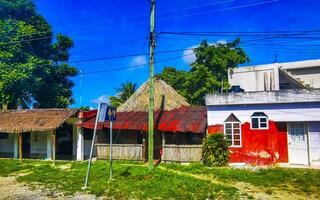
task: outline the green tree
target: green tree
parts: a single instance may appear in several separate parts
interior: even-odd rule
[[[180,95],[184,96],[187,94],[184,94],[185,90],[185,86],[184,86],[186,79],[187,75],[188,77],[188,72],[183,70],[178,70],[174,67],[165,67],[161,73],[157,74],[156,75],[157,78],[159,78],[164,81],[175,89]]]
[[[127,83],[122,83],[120,88],[116,88],[117,95],[109,97],[110,104],[116,107],[118,107],[122,104],[133,95],[137,88],[136,84],[135,84],[131,82],[125,82]]]
[[[69,51],[73,46],[73,42],[69,37],[59,34],[54,39],[53,34],[50,26],[44,18],[37,13],[35,6],[31,0],[0,0],[0,105],[5,109],[13,109],[19,107],[27,108],[32,105],[39,108],[62,107],[66,107],[74,102],[71,90],[74,85],[70,78],[76,76],[78,72],[77,69],[67,64],[69,57]]]
[[[185,97],[188,102],[194,105],[205,105],[205,100],[204,98],[206,94],[220,92],[222,88],[228,88],[229,86],[227,80],[228,70],[235,68],[239,65],[249,61],[248,57],[245,53],[242,48],[239,47],[240,40],[236,39],[235,41],[224,44],[220,43],[212,45],[209,45],[207,41],[202,41],[200,45],[194,51],[196,58],[195,62],[192,63],[190,71],[177,70],[174,68],[165,68],[162,73],[158,74],[157,76],[165,81],[179,92],[178,93]]]

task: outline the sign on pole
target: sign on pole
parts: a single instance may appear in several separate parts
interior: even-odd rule
[[[86,189],[88,185],[88,182],[90,174],[90,169],[92,161],[92,158],[95,140],[96,138],[96,134],[97,130],[98,122],[104,122],[110,120],[108,119],[113,119],[109,121],[112,123],[112,121],[116,119],[116,115],[115,114],[116,112],[115,108],[108,106],[108,104],[106,103],[100,103],[98,107],[95,123],[92,141],[91,146],[89,159],[87,172],[84,187],[84,189]],[[110,131],[110,139],[112,136],[112,126],[111,124]],[[110,153],[110,160],[112,163],[112,158]],[[112,140],[110,140],[110,147],[112,144]],[[110,172],[112,173],[111,170],[111,164],[110,167]],[[110,174],[110,178],[111,176],[112,174]],[[111,113],[111,115],[108,114]]]
[[[106,111],[107,114],[106,118],[107,116],[106,120],[109,121],[110,125],[109,127],[110,129],[110,148],[109,152],[110,152],[109,158],[110,166],[110,176],[109,178],[111,182],[112,178],[112,147],[113,141],[112,122],[116,120],[116,108],[114,107],[108,107]]]

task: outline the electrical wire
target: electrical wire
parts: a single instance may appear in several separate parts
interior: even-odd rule
[[[140,68],[144,66],[148,65],[148,63],[143,63],[145,64],[130,65],[132,66],[126,66],[115,68],[108,69],[104,70],[100,70],[96,71],[86,72],[82,73],[82,75],[94,74],[108,72],[114,71],[118,71],[130,69]],[[182,58],[188,56],[196,54],[193,51],[193,53],[182,55],[184,56],[178,56],[165,59],[155,62],[155,64],[156,64],[172,60],[179,58]]]
[[[193,16],[208,14],[216,12],[226,11],[235,9],[244,8],[255,6],[266,4],[274,3],[280,1],[278,0],[270,0],[268,1],[264,1],[258,2],[247,4],[245,4],[237,6],[226,8],[215,10],[200,12],[195,13],[191,14],[178,15],[170,17],[164,18],[160,18],[156,21],[164,21],[177,18]]]

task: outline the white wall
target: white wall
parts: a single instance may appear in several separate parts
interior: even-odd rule
[[[295,77],[298,78],[302,81],[304,81],[305,84],[309,84],[311,87],[316,88],[320,88],[320,65],[319,67],[307,68],[287,70]]]
[[[33,154],[43,154],[46,158],[47,152],[47,138],[48,132],[32,132],[30,138],[30,153]]]
[[[208,106],[208,126],[218,124],[223,124],[227,117],[232,113],[242,122],[250,122],[250,116],[255,112],[264,112],[268,116],[270,120],[277,121],[283,121],[287,122],[298,121],[320,121],[320,102],[318,103],[300,103],[278,104],[252,105],[243,105],[221,106]]]
[[[309,122],[309,137],[310,155],[310,159],[311,163],[314,162],[319,162],[320,164],[320,121],[316,121],[318,122]]]
[[[230,85],[238,85],[243,89],[246,91],[265,91],[274,90],[275,85],[276,75],[273,69],[269,69],[257,70],[253,69],[252,71],[245,71],[235,70],[234,73],[229,73],[229,77],[228,80]],[[264,87],[266,86],[267,88]]]

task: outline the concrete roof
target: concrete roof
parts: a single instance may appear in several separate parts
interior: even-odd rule
[[[221,94],[210,94],[206,96],[206,105],[231,105],[254,104],[275,104],[286,103],[309,102],[320,102],[320,90],[308,90],[288,90],[272,91],[250,92],[231,93]]]
[[[238,73],[250,71],[273,70],[276,66],[277,67],[284,69],[294,69],[305,68],[316,67],[320,67],[320,59],[316,59],[314,60],[308,60],[291,62],[279,63],[264,64],[260,65],[245,66],[233,69],[233,73]]]

